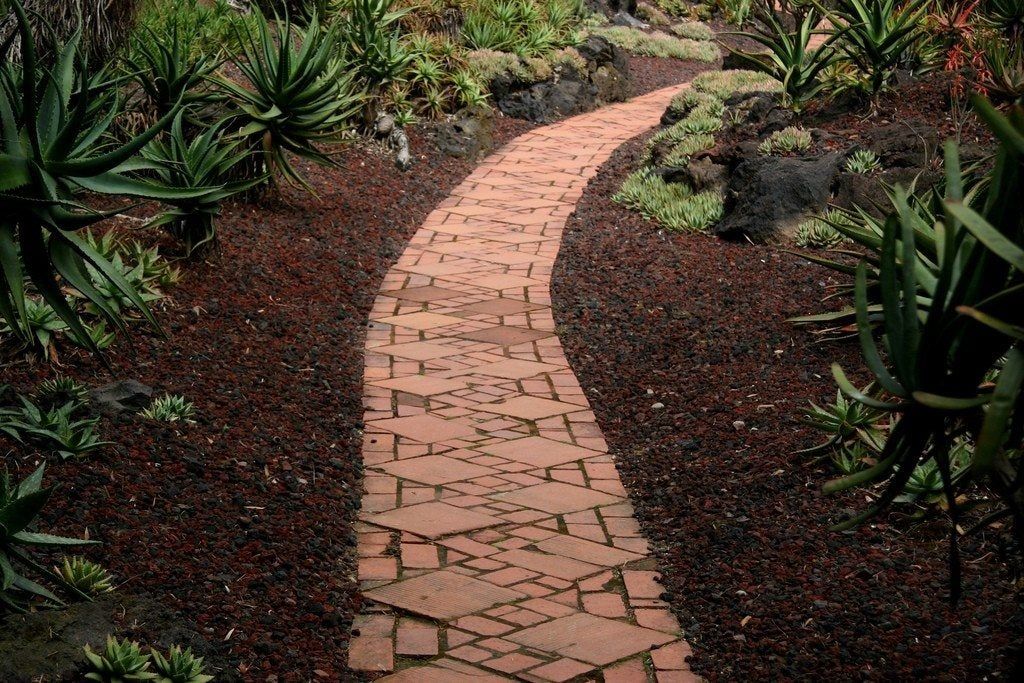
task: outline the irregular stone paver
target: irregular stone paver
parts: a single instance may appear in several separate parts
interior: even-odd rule
[[[587,399],[567,363],[555,331],[550,305],[550,275],[565,222],[597,167],[624,141],[654,125],[677,88],[670,88],[526,133],[489,157],[428,217],[386,279],[371,314],[365,367],[365,493],[358,528],[363,611],[354,621],[349,663],[353,669],[388,673],[386,681],[566,681],[572,679],[643,682],[697,680],[685,662],[691,651],[661,594],[658,575]]]

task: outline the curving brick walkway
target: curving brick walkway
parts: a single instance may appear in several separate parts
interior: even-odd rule
[[[625,140],[655,125],[677,86],[528,132],[485,160],[427,219],[387,277],[371,314],[365,369],[365,492],[359,526],[359,577],[364,597],[363,613],[355,618],[348,660],[351,669],[393,673],[381,680],[412,683],[519,680],[538,681],[672,682],[697,680],[684,661],[690,650],[662,596],[658,575],[592,411],[559,345],[550,308],[549,280],[564,224],[598,166]]]

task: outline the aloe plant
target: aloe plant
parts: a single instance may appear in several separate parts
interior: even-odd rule
[[[877,96],[890,78],[895,69],[907,56],[923,36],[923,21],[927,11],[929,0],[910,0],[904,4],[897,0],[836,0],[827,4],[835,9],[828,8],[815,1],[816,5],[835,28],[835,44],[842,53],[868,76],[868,82],[871,93]]]
[[[58,50],[52,70],[40,67],[26,13],[18,0],[12,0],[11,6],[17,19],[22,49],[21,69],[9,67],[0,70],[0,202],[5,208],[0,220],[0,315],[14,332],[30,342],[25,279],[85,346],[97,354],[99,349],[61,289],[67,284],[91,302],[105,319],[123,331],[126,327],[119,313],[108,305],[85,270],[89,265],[116,289],[155,327],[159,326],[140,295],[111,264],[75,233],[86,227],[120,212],[93,210],[75,198],[80,189],[102,194],[140,197],[159,200],[199,195],[202,191],[169,189],[129,175],[140,149],[169,124],[176,111],[169,112],[153,126],[123,145],[111,146],[105,136],[118,111],[115,105],[100,119],[90,119],[88,113],[97,96],[91,86],[86,61],[78,49],[79,32]]]
[[[274,21],[274,31],[266,18],[256,12],[255,29],[247,25],[237,29],[243,52],[233,61],[248,83],[248,88],[223,76],[216,79],[237,107],[236,118],[240,120],[238,136],[247,139],[253,149],[261,152],[265,171],[281,174],[288,181],[306,188],[310,187],[286,157],[288,152],[328,166],[333,162],[318,146],[320,142],[336,139],[342,127],[356,113],[361,97],[353,87],[353,74],[335,54],[336,40],[335,28],[323,29],[314,15],[305,29],[296,28],[289,19]]]
[[[134,40],[132,54],[126,61],[136,80],[159,116],[165,115],[180,105],[189,108],[217,99],[217,95],[202,88],[220,65],[220,60],[217,56],[205,53],[193,54],[191,46],[186,43],[187,37],[175,21],[166,35],[160,35],[146,26]]]
[[[7,472],[0,476],[0,603],[18,612],[26,611],[33,602],[40,599],[50,604],[59,605],[63,602],[48,589],[23,575],[23,567],[51,577],[50,572],[36,562],[28,555],[27,549],[34,547],[63,547],[90,544],[96,542],[51,535],[28,530],[52,496],[55,487],[44,488],[42,484],[45,468],[44,463],[18,484],[13,484]]]
[[[820,73],[834,62],[836,52],[832,44],[840,35],[832,34],[820,45],[814,48],[809,47],[823,16],[812,8],[804,16],[794,31],[788,31],[771,12],[766,12],[760,17],[765,26],[756,32],[738,32],[731,34],[742,36],[754,41],[768,49],[766,54],[752,53],[726,47],[739,57],[748,62],[757,70],[770,74],[781,82],[786,97],[791,104],[799,105],[816,96],[822,91],[825,85],[819,78]]]
[[[862,260],[855,272],[856,327],[864,361],[878,390],[867,393],[852,384],[839,364],[833,365],[833,374],[843,394],[869,408],[889,414],[895,422],[874,466],[826,484],[825,491],[837,491],[872,482],[885,482],[884,490],[867,511],[836,526],[847,529],[881,512],[903,494],[917,471],[921,492],[929,481],[919,466],[933,462],[951,518],[950,557],[955,596],[960,584],[956,525],[960,520],[959,495],[971,482],[987,485],[1003,503],[982,522],[1013,518],[1019,544],[1024,541],[1024,489],[1021,484],[1024,436],[1024,213],[1020,209],[1020,197],[1024,190],[1024,108],[1017,106],[1005,117],[984,100],[974,96],[975,109],[1001,143],[993,167],[976,201],[967,202],[956,144],[947,144],[945,196],[938,208],[934,233],[935,271],[921,270],[917,251],[919,220],[902,188],[894,192],[895,211],[886,219],[878,250],[878,320],[872,324],[868,285],[868,264]],[[966,439],[974,446],[967,465],[959,468],[960,442]],[[931,295],[921,301],[922,277],[932,279],[923,285]]]
[[[105,645],[99,652],[94,652],[87,644],[84,649],[90,670],[85,675],[85,679],[99,683],[129,683],[141,681],[153,681],[158,675],[150,670],[150,654],[143,654],[138,643],[125,639],[121,641],[109,635]]]
[[[227,180],[233,169],[243,163],[252,152],[242,147],[243,140],[225,138],[223,124],[213,125],[190,140],[185,137],[183,126],[183,115],[175,119],[168,137],[154,141],[142,150],[143,157],[152,163],[160,182],[171,188],[210,188],[209,192],[197,197],[166,201],[172,208],[149,222],[150,226],[163,226],[173,236],[184,244],[187,256],[216,244],[216,220],[220,213],[222,203],[231,196],[246,191],[263,181],[264,177],[235,180]]]

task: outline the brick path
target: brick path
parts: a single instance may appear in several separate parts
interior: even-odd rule
[[[427,219],[386,279],[371,314],[365,367],[365,492],[359,526],[359,577],[364,597],[364,610],[355,620],[348,659],[351,669],[393,673],[381,680],[413,683],[520,680],[537,681],[673,682],[697,680],[684,661],[690,650],[662,596],[656,568],[587,400],[563,354],[551,315],[549,281],[564,224],[598,166],[624,141],[656,124],[676,87],[528,132],[485,160]]]

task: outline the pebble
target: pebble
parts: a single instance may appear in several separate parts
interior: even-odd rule
[[[651,409],[658,410],[664,408],[665,406],[662,402],[657,402],[651,405]]]

